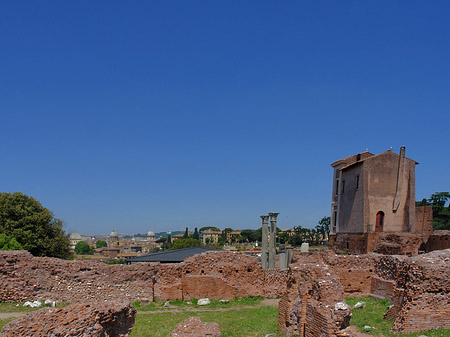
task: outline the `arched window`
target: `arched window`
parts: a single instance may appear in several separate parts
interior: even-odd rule
[[[381,232],[383,231],[384,221],[384,216],[385,216],[384,212],[380,211],[379,211],[376,216],[376,220],[375,231],[377,232]]]

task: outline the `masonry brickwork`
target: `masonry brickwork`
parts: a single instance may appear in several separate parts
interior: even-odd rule
[[[40,336],[54,337],[73,336],[108,337],[127,337],[129,334],[134,323],[136,311],[131,305],[118,302],[105,302],[94,304],[73,304],[67,307],[61,308],[44,308],[26,315],[6,325],[1,332],[1,337],[17,337]]]
[[[119,299],[133,301],[145,298],[151,300],[155,298],[168,299],[187,299],[195,297],[208,297],[217,299],[250,296],[276,297],[281,295],[285,287],[287,272],[278,270],[264,271],[256,258],[241,253],[225,252],[210,252],[192,257],[179,264],[170,264],[148,263],[129,265],[109,265],[93,261],[67,261],[54,258],[34,257],[26,251],[0,251],[0,302],[20,302],[42,298],[48,298],[59,301],[73,303],[97,300]]]
[[[360,255],[339,255],[330,250],[313,250],[308,253],[295,252],[289,270],[264,270],[256,258],[242,253],[224,252],[209,252],[186,259],[183,263],[173,264],[146,263],[131,265],[112,265],[91,261],[68,261],[51,258],[37,258],[24,251],[0,251],[0,302],[18,302],[45,298],[72,303],[82,303],[115,299],[130,302],[142,299],[189,299],[194,297],[227,298],[246,296],[281,297],[279,322],[280,330],[302,332],[306,336],[322,333],[332,335],[346,320],[345,311],[336,312],[330,308],[347,295],[356,296],[369,295],[380,298],[387,298],[395,303],[386,315],[395,319],[394,329],[399,332],[406,332],[424,328],[447,327],[450,320],[450,249],[410,257],[402,255],[389,256],[375,253]]]
[[[294,335],[298,335],[302,337],[329,336],[333,336],[340,330],[347,327],[349,325],[352,309],[344,304],[343,307],[336,307],[336,304],[344,302],[344,290],[340,282],[338,277],[330,266],[321,262],[317,263],[306,262],[298,264],[291,268],[286,290],[281,299],[279,305],[279,315],[278,326],[279,330],[289,336]]]
[[[450,248],[416,256],[371,254],[361,255],[337,255],[326,251],[300,256],[296,255],[293,263],[290,267],[286,290],[279,303],[279,330],[289,335],[296,334],[303,336],[338,336],[339,319],[332,315],[332,307],[346,296],[370,295],[376,298],[385,298],[394,303],[385,316],[395,320],[393,332],[404,333],[440,328],[450,328]]]
[[[450,249],[450,231],[446,230],[438,230],[430,234],[428,239],[427,241],[421,248],[423,251],[428,252],[439,250]]]
[[[387,288],[386,297],[392,297],[395,306],[386,315],[395,318],[393,331],[397,333],[406,333],[430,329],[443,328],[450,329],[450,249],[446,249],[412,257],[392,256],[382,256],[376,266],[376,276],[390,284],[391,290]]]

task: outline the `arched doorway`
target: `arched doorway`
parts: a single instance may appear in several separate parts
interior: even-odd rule
[[[384,216],[385,216],[384,212],[380,211],[379,211],[376,216],[376,219],[375,232],[382,232],[383,230],[384,220]]]

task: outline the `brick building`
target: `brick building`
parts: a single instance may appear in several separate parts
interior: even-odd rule
[[[405,147],[401,147],[399,155],[391,150],[375,155],[367,151],[337,161],[330,165],[334,168],[331,213],[331,221],[330,246],[338,250],[344,250],[355,253],[364,253],[372,251],[377,251],[381,253],[410,254],[417,254],[420,246],[429,237],[424,237],[432,232],[432,217],[431,210],[417,210],[422,215],[416,220],[415,193],[415,166],[417,162],[405,156]]]

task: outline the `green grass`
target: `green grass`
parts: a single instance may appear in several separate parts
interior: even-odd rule
[[[250,306],[259,304],[263,301],[263,297],[245,297],[243,298],[235,298],[227,303],[222,303],[218,300],[210,299],[211,303],[209,305],[201,307],[197,306],[198,299],[193,299],[186,301],[177,300],[173,300],[169,301],[170,307],[165,309],[164,305],[165,301],[161,301],[151,302],[146,306],[141,306],[139,302],[134,302],[133,305],[138,311],[146,311],[165,310],[169,311],[174,309],[191,308],[200,308],[209,309],[226,308],[246,306]]]
[[[186,319],[194,316],[198,317],[205,322],[214,322],[218,323],[223,337],[237,337],[241,336],[246,337],[251,337],[264,336],[271,333],[275,333],[275,336],[285,336],[277,332],[278,307],[268,306],[259,306],[254,308],[250,308],[222,311],[215,309],[211,311],[191,312],[186,311],[162,313],[138,313],[134,327],[130,336],[134,336],[145,337],[149,336],[156,337],[166,337],[174,330],[176,325]]]
[[[39,307],[35,308],[25,307],[24,308],[23,303],[6,303],[0,302],[0,313],[23,312],[29,312],[38,310],[42,308],[47,307],[43,304]],[[66,303],[61,302],[56,304],[56,307],[59,308],[69,305],[70,304]]]
[[[12,321],[16,319],[17,318],[10,318],[6,319],[0,319],[0,331],[2,330],[5,325]]]
[[[37,310],[41,308],[42,307],[36,308],[24,307],[22,303],[0,303],[0,313],[22,312],[29,312]]]
[[[390,331],[393,324],[393,320],[389,320],[383,319],[383,314],[387,311],[387,307],[391,304],[385,300],[376,300],[370,297],[366,297],[364,298],[346,298],[346,303],[352,306],[356,304],[359,301],[365,301],[367,304],[365,308],[354,309],[353,312],[350,324],[358,327],[360,331],[376,336],[395,337],[417,337],[421,335],[425,335],[429,337],[446,337],[450,336],[450,330],[438,329],[440,330],[431,330],[407,334],[395,334]],[[375,327],[375,330],[362,330],[365,325]]]

